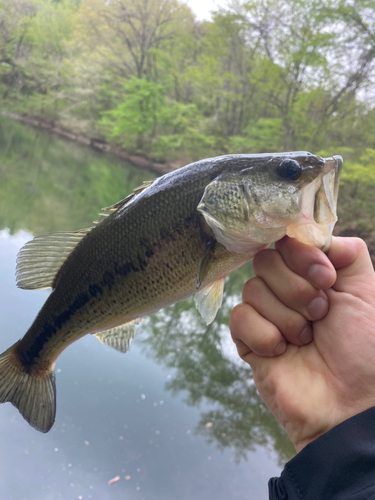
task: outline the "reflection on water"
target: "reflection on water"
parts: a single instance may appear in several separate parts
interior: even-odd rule
[[[97,154],[91,150],[26,127],[19,123],[0,117],[0,228],[9,227],[12,234],[19,229],[26,229],[35,235],[55,231],[73,230],[89,225],[97,218],[99,210],[123,198],[144,181],[150,178],[155,178],[155,174],[143,171],[119,161]]]
[[[229,276],[226,281],[227,297],[223,307],[214,322],[207,327],[195,308],[192,300],[184,301],[171,307],[166,308],[152,316],[138,336],[146,353],[167,367],[174,368],[174,376],[166,383],[166,389],[175,394],[185,392],[185,401],[188,405],[197,406],[203,401],[211,402],[215,407],[202,412],[195,431],[222,450],[228,448],[233,451],[236,461],[246,457],[246,452],[260,445],[277,452],[280,464],[290,458],[295,453],[289,440],[262,402],[253,382],[250,368],[237,357],[234,345],[229,339],[228,322],[231,309],[228,305],[240,302],[240,296],[234,292],[234,283],[241,274],[241,270]],[[250,274],[242,270],[244,279]]]
[[[168,307],[142,322],[136,331],[136,338],[128,355],[121,355],[89,336],[74,344],[62,354],[57,363],[57,417],[55,425],[47,435],[40,434],[26,424],[10,404],[0,406],[0,432],[2,437],[0,477],[4,498],[18,500],[73,498],[151,500],[231,498],[265,500],[267,496],[267,479],[279,472],[279,464],[294,454],[289,441],[263,405],[253,384],[249,368],[236,357],[227,326],[231,307],[240,299],[241,287],[250,274],[250,265],[232,274],[226,283],[224,304],[214,323],[207,328],[190,300]],[[0,315],[1,324],[0,349],[4,350],[24,334],[47,296],[47,291],[23,291],[15,287],[14,273],[16,255],[21,245],[35,234],[86,227],[96,218],[98,210],[124,197],[135,187],[153,175],[84,148],[1,118],[0,123]],[[107,481],[118,476],[119,480],[108,486]]]

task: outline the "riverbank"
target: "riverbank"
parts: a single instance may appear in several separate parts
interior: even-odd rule
[[[350,175],[343,176],[340,188],[338,207],[339,220],[335,228],[334,234],[338,236],[355,236],[363,238],[368,245],[372,260],[375,266],[375,227],[373,214],[375,214],[374,183],[370,181],[363,164],[364,156],[358,165],[354,165],[358,171],[363,173],[357,178],[353,176],[353,181]],[[132,155],[118,147],[103,141],[70,131],[51,122],[7,111],[0,111],[0,115],[45,131],[53,133],[61,137],[72,141],[78,145],[82,145],[122,159],[131,163],[142,170],[150,170],[161,176],[183,165],[181,161],[177,164],[165,164],[154,162],[147,157]],[[109,204],[117,197],[121,197],[120,192],[117,196],[114,192],[112,199],[101,201],[103,207]],[[350,161],[345,162],[347,172],[353,170],[353,166]],[[367,151],[369,165],[373,164],[369,155],[374,151],[369,149]]]
[[[105,141],[94,138],[91,138],[84,135],[75,133],[58,126],[51,122],[30,117],[7,111],[0,110],[0,115],[8,117],[14,120],[22,122],[29,125],[58,135],[67,139],[103,152],[112,154],[118,157],[126,160],[143,169],[151,170],[160,175],[170,172],[183,165],[176,164],[166,164],[155,162],[144,156],[130,154],[121,148]]]

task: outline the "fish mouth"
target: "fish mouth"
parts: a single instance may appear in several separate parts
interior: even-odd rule
[[[327,253],[331,245],[333,228],[337,220],[337,205],[340,174],[342,169],[343,161],[342,156],[334,156],[329,158],[324,158],[324,165],[320,173],[313,181],[302,188],[300,202],[301,216],[298,220],[287,226],[287,235],[296,238],[306,244],[315,246]]]

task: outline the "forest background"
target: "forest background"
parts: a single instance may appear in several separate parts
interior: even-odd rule
[[[201,158],[230,153],[255,153],[279,151],[306,150],[322,155],[341,154],[345,160],[340,197],[338,233],[363,236],[375,256],[375,5],[373,0],[234,0],[216,11],[210,21],[198,21],[190,8],[179,0],[0,0],[0,110],[35,118],[99,141],[118,145],[131,154],[141,155],[152,161],[164,163],[171,169]]]

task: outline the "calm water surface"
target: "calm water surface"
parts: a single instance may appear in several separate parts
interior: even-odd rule
[[[0,464],[1,498],[12,500],[96,499],[101,500],[212,500],[244,499],[267,500],[267,479],[279,473],[283,463],[294,454],[287,438],[262,403],[254,387],[249,368],[236,356],[227,325],[231,307],[240,300],[241,287],[252,271],[248,265],[229,276],[225,289],[225,303],[214,323],[207,328],[194,307],[191,299],[167,308],[145,320],[137,328],[130,353],[123,355],[99,343],[94,337],[88,336],[70,346],[59,358],[57,364],[57,415],[55,425],[48,434],[40,434],[28,425],[11,404],[0,405]],[[90,226],[100,209],[121,199],[154,174],[139,170],[132,166],[0,117],[0,353],[25,333],[48,295],[48,291],[24,291],[16,287],[14,274],[16,255],[23,244],[35,235],[53,231],[72,230]],[[108,481],[118,476],[119,480],[109,485]]]

